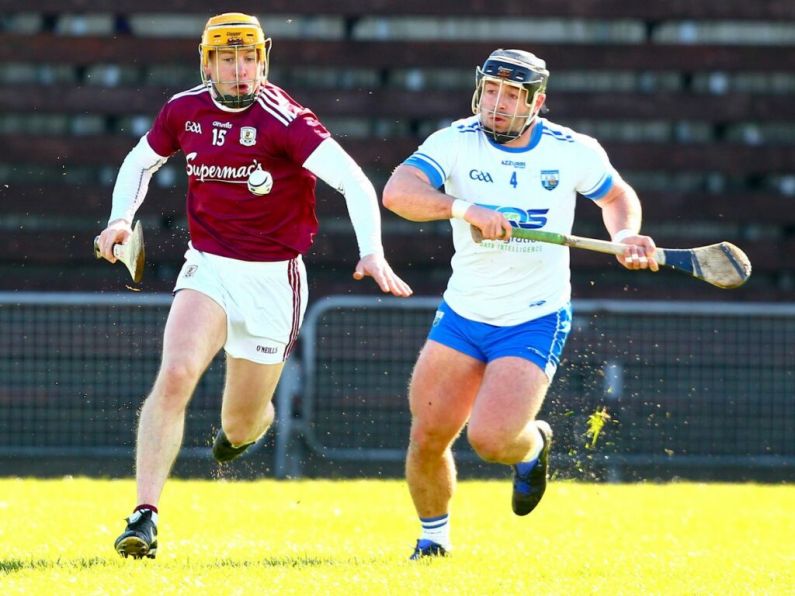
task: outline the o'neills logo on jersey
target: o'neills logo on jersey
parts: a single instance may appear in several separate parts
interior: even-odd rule
[[[253,171],[261,167],[260,163],[256,159],[249,165],[236,167],[232,166],[198,163],[195,161],[198,155],[195,151],[186,155],[186,172],[189,177],[192,176],[203,182],[205,181],[240,182],[246,182]]]

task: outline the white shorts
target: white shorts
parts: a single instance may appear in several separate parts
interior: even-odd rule
[[[247,262],[198,251],[191,246],[185,254],[186,261],[177,279],[174,290],[191,289],[207,295],[223,308],[227,316],[227,336],[224,349],[230,356],[264,364],[277,364],[286,360],[295,344],[307,305],[308,292],[306,270],[300,255],[288,261],[268,262]]]

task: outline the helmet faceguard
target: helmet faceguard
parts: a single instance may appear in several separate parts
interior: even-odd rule
[[[199,47],[202,82],[211,87],[218,102],[224,106],[234,109],[246,108],[254,103],[258,89],[261,83],[267,80],[269,55],[271,40],[265,38],[263,31],[256,17],[240,13],[225,13],[210,18],[205,27]],[[238,58],[241,52],[256,51],[257,66],[252,88],[246,93],[229,94],[220,92],[219,84],[239,89],[241,85],[251,83],[252,79],[244,80],[240,78]],[[235,60],[235,72],[232,79],[222,80],[219,62],[211,60],[213,55],[217,56],[219,51],[233,51]]]
[[[549,72],[546,68],[545,61],[526,51],[513,49],[509,50],[497,49],[489,56],[482,67],[476,67],[476,85],[472,100],[472,111],[480,116],[481,129],[499,144],[504,144],[521,136],[533,123],[542,106],[536,106],[538,95],[545,93]],[[493,82],[499,85],[498,97],[493,109],[488,112],[493,117],[500,116],[511,120],[507,130],[500,133],[485,123],[481,109],[483,93],[486,82]],[[506,86],[526,90],[525,106],[528,110],[527,114],[519,114],[520,102],[513,113],[502,113],[497,110]]]

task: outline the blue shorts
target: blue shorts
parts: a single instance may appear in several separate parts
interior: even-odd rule
[[[443,300],[437,310],[428,338],[486,363],[501,357],[512,356],[526,359],[537,364],[551,381],[559,364],[562,351],[571,328],[571,306],[567,305],[556,312],[518,325],[504,327],[473,321],[458,315]]]

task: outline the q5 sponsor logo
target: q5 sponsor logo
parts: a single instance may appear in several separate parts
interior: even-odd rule
[[[481,171],[476,169],[472,169],[469,173],[470,180],[471,179],[483,182],[493,183],[493,179],[490,173]]]
[[[517,227],[523,229],[536,229],[543,228],[548,222],[547,214],[550,209],[523,209],[515,207],[479,204],[477,205],[494,210],[502,214],[510,222],[513,227]]]

